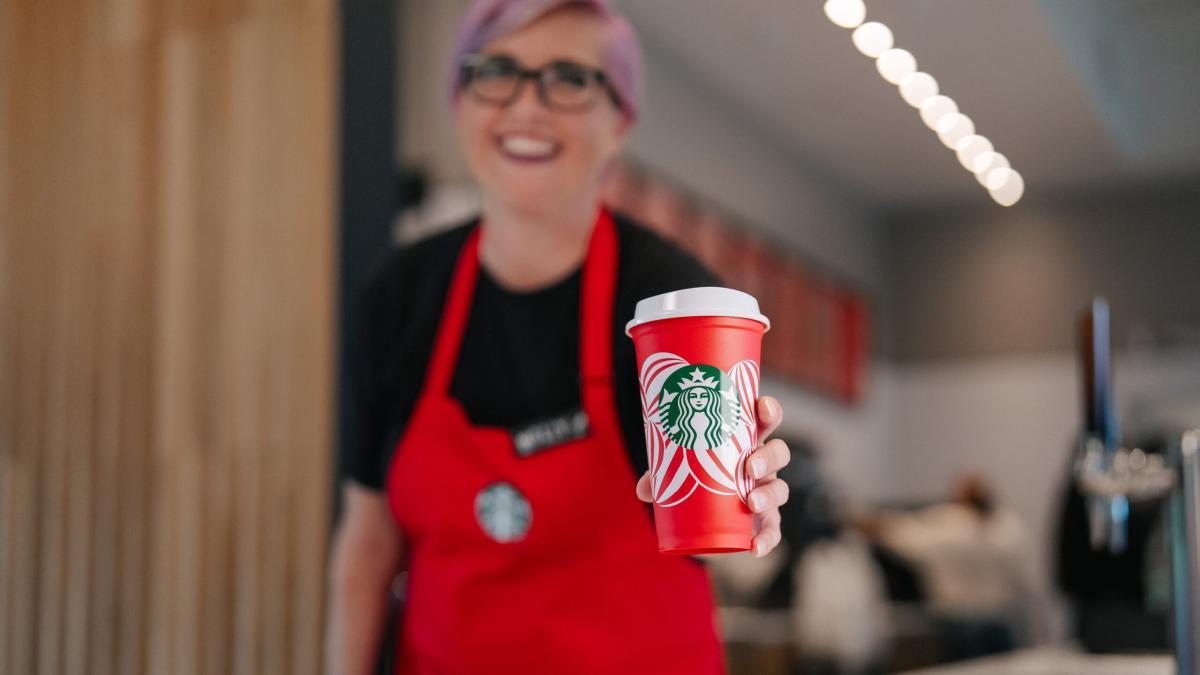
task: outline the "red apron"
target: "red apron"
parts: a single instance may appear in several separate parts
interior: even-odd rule
[[[583,408],[591,422],[588,436],[521,458],[505,428],[473,426],[462,407],[449,393],[479,269],[479,227],[471,233],[459,255],[422,392],[389,469],[386,491],[409,555],[408,593],[396,653],[399,673],[653,673],[657,675],[721,673],[723,669],[709,581],[703,567],[690,559],[660,555],[647,509],[634,495],[635,478],[624,449],[614,399],[612,368],[613,302],[617,264],[616,233],[609,214],[600,210],[582,274],[580,358]]]

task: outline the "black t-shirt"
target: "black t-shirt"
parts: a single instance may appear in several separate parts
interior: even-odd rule
[[[581,270],[552,285],[529,293],[505,290],[481,268],[450,393],[461,403],[473,424],[516,428],[581,407],[579,348]],[[362,443],[346,450],[345,466],[348,477],[369,488],[382,489],[397,440],[401,437],[421,390],[456,259],[475,221],[389,252],[374,271],[360,296],[364,339],[358,399],[364,430]],[[620,214],[613,214],[618,242],[619,262],[612,330],[616,406],[632,468],[638,477],[646,470],[647,462],[633,342],[623,331],[639,299],[689,287],[720,285],[717,279],[691,255]]]

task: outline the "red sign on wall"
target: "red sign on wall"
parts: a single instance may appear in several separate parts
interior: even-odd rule
[[[852,404],[863,396],[869,353],[869,320],[867,303],[861,294],[822,271],[786,256],[777,246],[768,246],[747,236],[741,229],[667,184],[627,165],[615,168],[603,189],[604,201],[614,210],[621,211],[690,251],[729,286],[754,295],[773,324],[763,343],[763,366],[766,374],[796,382]]]

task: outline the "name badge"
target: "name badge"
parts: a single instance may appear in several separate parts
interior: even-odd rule
[[[572,441],[587,437],[590,432],[590,419],[583,409],[575,409],[521,426],[512,428],[510,432],[513,439],[517,455],[522,458],[527,458],[541,451]]]

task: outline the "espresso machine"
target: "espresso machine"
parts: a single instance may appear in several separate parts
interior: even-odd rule
[[[1122,445],[1113,396],[1109,308],[1103,299],[1094,300],[1082,321],[1085,409],[1085,427],[1076,452],[1073,477],[1086,499],[1091,546],[1119,553],[1126,547],[1131,502],[1162,501],[1171,577],[1171,609],[1172,641],[1179,675],[1200,675],[1200,488],[1200,428],[1172,432],[1165,454],[1149,453]]]

